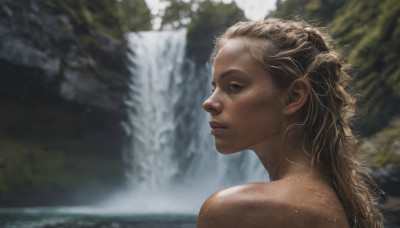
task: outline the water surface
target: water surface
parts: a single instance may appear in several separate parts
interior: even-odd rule
[[[193,214],[171,214],[167,213],[163,214],[130,214],[126,213],[122,214],[108,213],[91,208],[77,207],[45,207],[41,208],[4,208],[0,209],[0,227],[5,228],[90,228],[154,228],[196,228],[197,215]]]

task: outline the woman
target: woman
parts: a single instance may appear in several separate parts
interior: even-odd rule
[[[329,44],[327,36],[304,22],[267,19],[263,21],[239,22],[228,29],[216,42],[212,85],[214,89],[212,95],[203,103],[204,109],[211,114],[210,124],[215,140],[217,150],[225,155],[247,149],[254,151],[270,175],[270,182],[244,184],[219,191],[208,198],[200,210],[197,228],[271,227],[381,227],[382,216],[374,207],[374,200],[368,187],[369,177],[357,160],[356,142],[348,124],[348,118],[353,114],[354,101],[344,89],[348,76],[340,57]]]

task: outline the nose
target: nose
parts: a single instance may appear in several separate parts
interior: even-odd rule
[[[214,95],[213,93],[203,104],[203,107],[205,110],[206,111],[213,115],[219,114],[222,110],[222,105],[220,101],[218,101]]]

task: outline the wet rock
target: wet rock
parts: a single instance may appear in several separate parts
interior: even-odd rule
[[[41,72],[40,75],[32,75],[22,74],[28,77],[33,77],[42,84],[51,83],[51,86],[57,86],[58,90],[51,96],[56,96],[83,104],[102,108],[108,110],[120,110],[123,105],[122,98],[127,89],[126,81],[129,76],[128,69],[124,67],[126,47],[121,33],[121,39],[118,44],[106,35],[93,29],[85,36],[78,32],[76,19],[70,17],[65,9],[55,1],[51,5],[49,1],[39,0],[24,0],[18,1],[4,0],[0,9],[0,35],[1,39],[0,46],[0,60],[7,64],[2,65],[3,78],[1,87],[10,85],[13,76],[22,72],[5,69],[7,65],[16,67],[20,69],[24,68]],[[120,64],[109,64],[115,62]],[[18,94],[20,90],[13,93]]]
[[[400,135],[400,119],[395,119],[391,124],[374,135],[371,136],[360,141],[360,149],[363,155],[364,155],[371,165],[370,170],[371,175],[377,184],[382,190],[384,193],[381,197],[380,207],[385,217],[387,225],[386,227],[400,227],[399,207],[400,197],[400,140],[398,136]]]
[[[74,205],[91,202],[96,197],[104,197],[121,185],[123,180],[122,152],[127,138],[126,134],[120,123],[127,120],[123,99],[128,90],[127,81],[130,76],[125,57],[126,46],[122,31],[119,40],[108,35],[88,24],[82,26],[77,15],[65,6],[67,1],[47,0],[1,0],[0,9],[0,176],[4,176],[0,189],[0,206]],[[17,167],[27,172],[11,172]],[[37,185],[35,180],[44,178],[46,180]],[[59,156],[58,164],[54,163],[55,155]],[[34,149],[33,156],[24,155]],[[119,33],[118,25],[114,25],[113,29]]]

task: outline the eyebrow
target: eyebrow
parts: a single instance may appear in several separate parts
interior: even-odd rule
[[[223,73],[219,76],[219,79],[223,79],[230,75],[235,74],[233,73],[238,73],[246,75],[243,71],[236,69],[232,69],[230,70],[229,70]],[[213,80],[211,84],[212,84],[214,87],[215,83]]]

